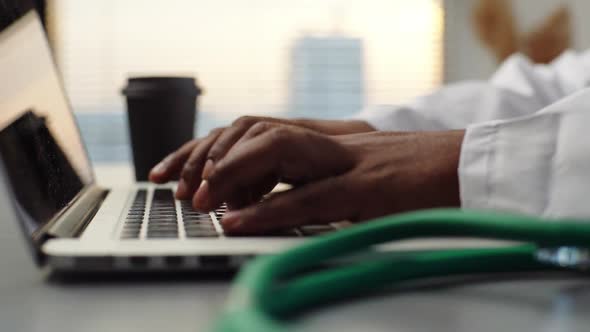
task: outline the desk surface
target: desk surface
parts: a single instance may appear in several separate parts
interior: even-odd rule
[[[137,331],[143,332],[172,330],[176,332],[205,330],[222,307],[230,285],[229,278],[205,277],[134,278],[58,280],[36,269],[30,259],[15,228],[0,222],[0,331],[20,332],[53,331]],[[590,324],[590,279],[545,279],[524,281],[479,282],[461,286],[426,289],[390,294],[361,302],[345,303],[301,317],[303,331],[476,331],[480,332],[495,331],[588,331]],[[103,176],[109,177],[130,174],[125,168],[103,167],[98,171],[99,179]]]

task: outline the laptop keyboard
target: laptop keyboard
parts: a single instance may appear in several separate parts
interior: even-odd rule
[[[121,235],[121,238],[126,239],[135,239],[139,238],[144,218],[146,205],[147,195],[147,190],[138,190],[126,217]]]
[[[190,239],[199,238],[214,238],[223,236],[223,232],[219,223],[227,209],[226,204],[211,213],[204,213],[196,211],[192,208],[190,201],[175,201],[173,190],[169,189],[154,189],[150,197],[147,189],[138,189],[128,212],[121,231],[120,239],[161,239],[184,238]],[[290,229],[281,230],[259,236],[295,237],[321,235],[336,229],[335,225],[311,225]]]
[[[217,237],[219,234],[216,229],[215,225],[210,215],[204,213],[198,212],[192,209],[190,201],[181,201],[182,222],[184,226],[185,234],[187,238],[204,237]]]

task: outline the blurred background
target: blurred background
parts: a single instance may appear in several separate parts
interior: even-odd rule
[[[515,52],[523,52],[536,62],[547,63],[567,48],[582,50],[590,46],[590,22],[584,13],[590,13],[590,2],[585,0],[250,0],[31,0],[42,14],[57,62],[92,160],[100,162],[125,161],[130,159],[124,99],[120,92],[128,76],[145,74],[194,75],[205,92],[200,98],[196,135],[204,135],[213,128],[226,125],[241,115],[250,114],[287,117],[346,118],[369,106],[401,103],[413,97],[430,92],[443,84],[466,79],[486,79],[506,57]],[[0,5],[6,6],[13,0],[1,0]]]

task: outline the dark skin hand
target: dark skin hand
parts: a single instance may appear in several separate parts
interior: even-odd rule
[[[206,137],[189,141],[153,168],[149,175],[150,182],[163,183],[173,180],[179,180],[178,190],[175,196],[179,199],[190,199],[201,182],[203,172],[208,160],[215,162],[221,159],[238,140],[253,126],[259,123],[289,125],[304,128],[328,135],[342,135],[374,131],[375,129],[363,121],[336,121],[299,119],[291,120],[266,117],[245,116],[235,120],[230,127],[215,129]]]
[[[190,190],[180,193],[192,198],[193,206],[198,210],[209,211],[226,202],[235,208],[224,216],[222,223],[227,234],[246,234],[266,232],[277,229],[307,224],[318,224],[342,220],[359,221],[393,213],[424,208],[459,206],[458,162],[464,131],[401,133],[373,132],[368,124],[360,133],[335,135],[286,122],[260,121],[252,125],[233,142],[222,155],[212,159],[197,178],[201,186],[193,184]],[[294,189],[273,196],[259,203],[260,198],[271,190],[279,181],[294,184]],[[182,148],[176,153],[187,154],[183,149],[194,151],[202,149],[202,140],[189,148]],[[172,177],[176,168],[187,167],[173,165],[166,174],[156,179],[163,180]],[[217,140],[223,135],[218,133]]]

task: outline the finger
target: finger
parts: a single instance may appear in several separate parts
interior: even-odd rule
[[[240,209],[250,205],[260,202],[265,195],[271,192],[273,188],[278,184],[278,180],[275,176],[271,176],[265,179],[264,179],[257,185],[253,185],[249,187],[237,190],[235,195],[229,199],[226,200],[229,210]]]
[[[280,122],[272,122],[262,121],[255,124],[248,129],[239,139],[234,145],[239,145],[249,140],[258,136],[271,130],[275,130],[280,127],[284,129],[294,129],[297,127],[292,125]]]
[[[259,202],[265,194],[269,193],[279,182],[279,178],[275,175],[266,176],[266,179],[261,180],[261,184],[255,183],[248,187],[241,190],[233,197],[227,200],[226,203],[231,204],[234,209],[241,208],[256,202]],[[274,128],[281,127],[294,127],[287,124],[276,122],[267,122],[263,121],[257,123],[248,129],[235,144],[237,146],[242,144],[246,141],[258,136]]]
[[[206,211],[216,208],[224,201],[235,196],[240,189],[258,185],[263,179],[271,176],[299,183],[305,183],[322,177],[338,175],[350,167],[353,162],[346,150],[327,137],[302,129],[283,126],[275,128],[234,147],[225,157],[216,164],[208,179],[204,181],[193,198],[193,206],[200,210]]]
[[[237,144],[262,133],[274,127],[282,125],[287,125],[292,126],[290,120],[262,117],[244,116],[235,121],[230,127],[223,132],[210,149],[208,154],[208,158],[215,162],[223,158],[232,147]]]
[[[322,224],[349,219],[355,219],[359,211],[360,202],[357,198],[358,191],[354,189],[354,180],[349,176],[340,176],[342,177],[329,178],[294,189],[274,196],[267,200],[240,210],[227,212],[221,222],[226,234],[253,234],[269,232],[275,230],[310,224]]]
[[[199,140],[190,140],[174,152],[170,154],[159,163],[151,169],[149,176],[149,180],[156,183],[163,183],[178,178],[183,165],[189,156],[194,147],[199,144]]]
[[[296,127],[286,124],[278,122],[270,122],[262,121],[264,122],[259,122],[250,127],[239,139],[233,146],[239,146],[243,144],[247,141],[272,130],[282,129],[285,130],[296,130]],[[211,167],[210,171],[205,173],[207,173],[207,177],[203,176],[206,178],[213,172],[214,167]],[[275,180],[276,176],[269,176],[270,179]],[[270,180],[264,181],[262,182],[266,183],[270,181]],[[274,182],[275,186],[278,182]],[[265,194],[266,192],[262,193]]]
[[[207,154],[207,159],[211,159],[214,163],[215,162],[222,158],[229,150],[241,137],[252,126],[256,123],[259,119],[255,117],[245,116],[238,119],[229,127],[221,133],[216,141],[212,145]]]
[[[202,139],[200,143],[194,147],[189,156],[186,160],[182,168],[176,194],[176,199],[189,199],[192,195],[201,181],[201,175],[206,159],[206,154],[211,146],[224,129],[220,128],[212,131],[206,138]]]
[[[272,170],[274,166],[270,165],[278,158],[272,155],[278,151],[271,148],[270,140],[261,135],[260,137],[234,148],[231,153],[215,164],[214,171],[209,174],[207,180],[203,181],[193,197],[192,204],[195,209],[202,211],[209,211],[214,209],[220,205],[225,201],[236,197],[242,188],[246,188],[257,185],[256,180],[265,178],[273,175]],[[237,160],[233,157],[236,152],[240,155]],[[226,166],[228,158],[231,162]],[[213,186],[216,190],[210,190]],[[248,180],[244,177],[250,177]]]

